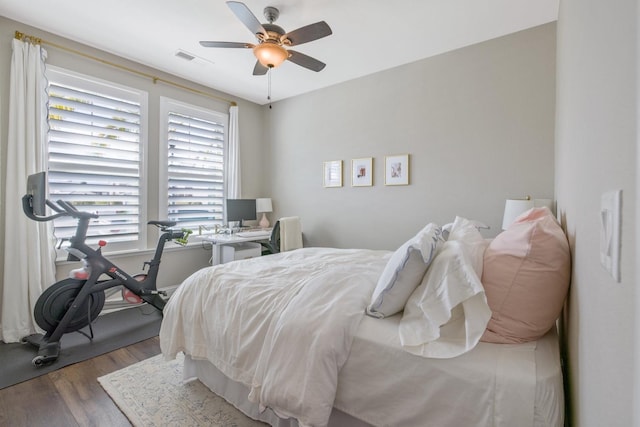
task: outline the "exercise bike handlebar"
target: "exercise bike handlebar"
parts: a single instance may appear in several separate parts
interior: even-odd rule
[[[72,204],[63,200],[57,200],[56,203],[59,206],[69,215],[76,218],[85,218],[89,219],[98,218],[99,216],[98,214],[84,211],[80,211],[73,206]]]
[[[22,204],[23,210],[27,217],[33,220],[41,222],[50,221],[63,216],[71,216],[77,218],[85,218],[90,219],[99,217],[97,214],[78,210],[71,204],[63,200],[58,200],[54,203],[47,198],[45,202],[56,214],[45,216],[36,215],[33,210],[32,199],[32,195],[26,195],[22,197]]]
[[[35,221],[44,222],[53,220],[59,217],[65,216],[69,215],[65,211],[55,204],[47,199],[45,204],[57,213],[52,215],[46,216],[41,216],[35,215],[33,210],[32,199],[32,195],[26,195],[22,197],[22,204],[23,210],[26,216],[31,219]]]
[[[55,203],[46,198],[45,202],[56,214],[45,216],[36,215],[33,210],[32,195],[25,195],[22,199],[23,210],[27,217],[33,220],[42,222],[46,221],[50,221],[63,216],[70,216],[80,220],[76,230],[75,238],[78,243],[84,242],[89,224],[88,220],[98,218],[98,214],[79,210],[69,202],[59,199]],[[169,228],[177,224],[173,221],[149,221],[149,224],[158,226],[164,232],[168,232],[167,240],[173,240],[177,243],[184,246],[188,243],[188,238],[192,231],[183,227],[181,230],[172,230]]]

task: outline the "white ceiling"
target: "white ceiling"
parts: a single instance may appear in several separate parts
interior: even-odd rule
[[[266,22],[262,12],[265,6],[274,6],[280,10],[280,17],[275,23],[289,31],[324,19],[332,29],[333,35],[295,47],[297,51],[319,59],[328,65],[323,71],[315,73],[288,61],[272,71],[272,101],[280,100],[455,49],[556,20],[559,0],[291,0],[244,0],[260,22]],[[267,103],[268,76],[252,76],[255,59],[250,49],[218,49],[200,47],[199,40],[255,42],[255,38],[230,10],[223,0],[120,0],[98,1],[76,0],[0,0],[0,15],[132,60],[229,94],[260,104]],[[174,55],[180,49],[197,57],[189,62]]]

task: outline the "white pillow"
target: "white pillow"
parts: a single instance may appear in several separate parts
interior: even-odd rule
[[[443,234],[445,240],[448,240],[449,238],[450,233],[453,227],[455,222],[453,223],[449,223],[442,226]],[[491,228],[487,225],[479,221],[475,220],[467,220],[469,219],[465,220],[468,221],[472,223],[476,229],[480,230],[481,229],[489,229]],[[456,216],[456,220],[460,219],[464,219],[464,218]]]
[[[469,253],[469,260],[474,263],[472,266],[479,277],[482,277],[484,257],[484,253],[488,245],[488,241],[483,237],[479,231],[483,224],[474,220],[470,220],[462,217],[456,216],[449,233],[448,240],[457,240],[463,242],[465,251]]]
[[[435,224],[430,223],[413,237],[396,250],[389,260],[379,280],[372,296],[371,304],[365,309],[368,315],[379,318],[391,316],[403,310],[405,304],[410,295],[420,283],[429,265],[440,247],[444,242],[441,228]]]
[[[399,328],[401,344],[406,351],[423,357],[440,358],[448,358],[457,356],[475,347],[484,332],[491,315],[481,280],[483,258],[487,243],[471,221],[461,218],[456,218],[448,240],[442,247],[426,273],[420,285],[415,290],[406,303]]]

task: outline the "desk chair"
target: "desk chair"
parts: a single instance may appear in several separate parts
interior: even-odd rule
[[[274,254],[280,252],[280,243],[281,239],[280,234],[280,222],[278,219],[273,226],[271,235],[268,241],[262,241],[261,243],[263,247],[262,255]]]
[[[283,217],[276,221],[273,227],[269,241],[263,243],[263,254],[271,253],[272,254],[297,249],[303,247],[301,225],[299,217]]]

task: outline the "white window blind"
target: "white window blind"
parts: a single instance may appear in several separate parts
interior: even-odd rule
[[[48,175],[49,198],[54,201],[60,199],[70,202],[80,210],[98,213],[99,218],[91,222],[88,232],[87,243],[92,244],[103,238],[110,244],[128,242],[132,244],[116,246],[118,248],[137,247],[140,233],[141,209],[141,93],[81,77],[54,71],[48,71],[49,85],[49,110]],[[70,238],[74,233],[77,221],[69,217],[63,217],[53,222],[57,238]]]
[[[199,226],[211,227],[223,224],[224,212],[225,182],[225,156],[227,116],[213,111],[197,108],[163,98],[163,110],[167,125],[166,140],[167,166],[166,175],[167,195],[164,206],[168,219],[176,221],[179,226],[197,231]]]

